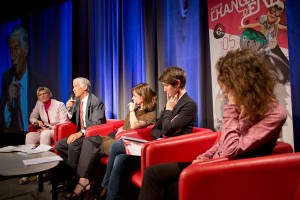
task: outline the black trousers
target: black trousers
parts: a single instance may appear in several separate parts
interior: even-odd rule
[[[56,143],[55,147],[57,151],[67,165],[72,168],[73,172],[77,170],[77,173],[78,177],[82,177],[90,179],[91,178],[93,174],[93,170],[95,166],[95,162],[99,159],[102,154],[101,144],[102,140],[99,136],[94,136],[90,137],[86,137],[88,138],[83,137],[79,138],[73,142],[69,144],[67,144],[67,138],[65,138],[61,140]]]
[[[158,164],[147,167],[144,173],[141,190],[140,189],[139,200],[178,200],[178,182],[181,171],[186,167],[191,164],[190,162],[186,163],[170,163]]]
[[[95,168],[99,162],[100,157],[104,155],[102,152],[101,144],[102,142],[101,137],[97,136],[91,136],[93,137],[88,137],[83,140],[83,142],[77,168],[77,174],[79,177],[83,177],[88,179],[92,178],[94,174]]]
[[[64,138],[60,140],[56,143],[55,147],[57,151],[62,158],[65,163],[70,167],[76,170],[78,162],[81,150],[81,148],[84,137],[81,137],[77,139],[74,142],[67,144],[67,139],[69,138]]]

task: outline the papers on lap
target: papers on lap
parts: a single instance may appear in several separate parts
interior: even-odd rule
[[[121,138],[123,141],[125,148],[127,156],[128,155],[140,156],[141,154],[141,149],[144,143],[149,141],[141,139],[138,138],[135,138],[127,136],[122,136]]]

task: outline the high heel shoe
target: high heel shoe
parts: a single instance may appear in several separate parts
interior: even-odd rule
[[[88,190],[87,187],[90,186],[90,183],[89,183],[85,185],[83,185],[79,182],[76,184],[80,186],[84,189],[79,193],[81,194],[78,194],[75,192],[70,193],[64,196],[65,199],[72,200],[79,200],[83,198],[85,192],[86,194],[87,192],[87,199],[89,199],[89,193],[90,187]]]

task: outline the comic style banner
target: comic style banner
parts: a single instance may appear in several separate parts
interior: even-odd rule
[[[270,70],[275,74],[278,82],[275,91],[278,99],[286,108],[288,112],[288,118],[283,128],[282,140],[293,145],[292,109],[291,104],[290,73],[288,55],[288,43],[285,6],[285,0],[208,0],[208,8],[209,30],[212,79],[213,104],[214,108],[214,126],[216,130],[221,130],[222,112],[226,100],[223,95],[218,86],[216,78],[215,64],[221,56],[225,55],[229,50],[241,48],[249,48],[264,55],[266,59],[272,63]]]

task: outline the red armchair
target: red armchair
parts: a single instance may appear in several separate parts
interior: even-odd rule
[[[97,125],[87,128],[86,132],[86,136],[89,136],[96,135],[96,133],[102,132],[103,134],[107,134],[113,131],[123,125],[124,121],[123,120],[115,119],[107,119],[107,123],[105,124]],[[54,131],[54,141],[52,145],[54,147],[57,141],[70,136],[71,134],[76,132],[77,128],[78,127],[74,124],[70,122],[66,122],[66,123],[59,124],[55,126]]]
[[[290,153],[265,156],[253,158],[248,158],[221,162],[205,163],[207,164],[197,163],[193,164],[184,169],[181,174],[179,180],[179,200],[188,200],[193,199],[212,200],[216,199],[229,200],[245,200],[268,199],[276,200],[289,199],[300,199],[300,152],[296,153]]]
[[[106,136],[110,133],[114,131],[117,131],[119,127],[123,126],[124,122],[124,120],[114,119],[108,119],[106,124],[103,124],[89,127],[86,131],[85,136],[86,137],[95,136],[97,135]]]
[[[54,133],[53,142],[51,144],[52,147],[54,147],[57,141],[63,138],[67,137],[71,134],[75,132],[77,128],[77,126],[70,122],[64,122],[66,123],[57,124],[54,128]],[[29,124],[28,128],[28,132],[34,132],[38,130],[31,124]]]
[[[97,135],[106,136],[110,133],[114,131],[117,131],[119,127],[123,126],[124,122],[124,120],[113,119],[109,119],[106,124],[103,124],[95,126],[90,127],[86,130],[85,137],[95,136]],[[108,157],[101,157],[100,162],[102,164],[107,165],[108,161]]]
[[[218,139],[220,134],[217,132],[212,132],[212,130],[204,128],[199,128],[195,127],[192,134],[188,134],[179,136],[166,138],[161,140],[156,140],[150,141],[144,144],[142,148],[141,157],[141,169],[135,171],[130,175],[131,180],[136,186],[141,187],[142,179],[145,168],[148,166],[159,163],[181,161],[190,161],[194,158],[201,153],[205,151],[213,145]],[[203,141],[203,145],[199,146],[199,141]],[[135,130],[135,135],[138,134],[138,130]],[[198,142],[194,143],[197,138]],[[185,144],[185,146],[181,146],[181,144]],[[196,146],[198,148],[192,148]],[[132,132],[129,134],[134,134]],[[141,139],[145,139],[144,137]]]
[[[160,163],[169,162],[190,162],[196,158],[199,155],[203,153],[215,144],[219,139],[221,135],[221,132],[213,132],[209,129],[205,129],[201,132],[169,138],[164,139],[164,141],[156,140],[145,143],[142,149],[141,162],[141,170],[135,171],[131,174],[131,181],[137,186],[141,188],[142,178],[145,168],[151,165]],[[278,141],[274,149],[273,150],[272,154],[276,154],[289,153],[294,151],[291,145],[287,143]],[[225,158],[220,158],[206,161],[206,163],[226,161],[229,159]]]

